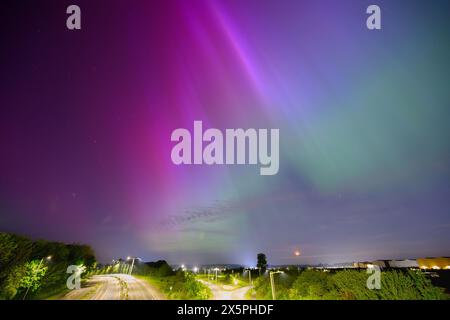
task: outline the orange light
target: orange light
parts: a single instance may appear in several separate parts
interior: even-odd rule
[[[295,256],[300,256],[300,251],[296,250],[298,251],[295,251],[295,254],[294,252]]]

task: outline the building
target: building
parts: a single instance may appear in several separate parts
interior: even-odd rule
[[[374,265],[379,267],[381,268],[385,268],[389,266],[387,262],[388,261],[382,260],[377,260],[372,262],[371,261],[370,265]]]
[[[450,257],[442,257],[438,258],[418,258],[417,261],[418,264],[421,269],[432,269],[436,270],[443,269],[450,269]]]
[[[354,262],[353,265],[354,268],[364,268],[362,269],[368,268],[366,267],[372,263],[370,262],[364,261],[366,262]]]
[[[407,259],[405,260],[390,260],[388,261],[389,267],[394,268],[419,268],[419,264],[418,264],[417,260]]]
[[[370,261],[372,262],[367,261],[361,262],[354,262],[353,265],[354,268],[361,268],[365,269],[369,267],[376,266],[377,266],[380,268],[384,268],[388,267],[388,265],[386,261],[382,260],[377,260],[375,261]]]

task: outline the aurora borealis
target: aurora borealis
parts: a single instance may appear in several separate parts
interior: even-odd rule
[[[1,10],[5,27],[1,29],[2,93],[0,119],[0,229],[40,238],[92,244],[102,261],[129,255],[140,256],[147,260],[163,258],[172,263],[227,263],[254,264],[257,251],[266,253],[271,264],[328,263],[368,259],[449,256],[450,241],[450,61],[450,4],[446,1],[336,1],[176,0],[160,1],[75,1],[82,9],[82,30],[68,31],[65,27],[65,9],[72,1],[12,1]],[[171,132],[177,128],[191,128],[195,120],[202,120],[204,128],[280,128],[279,174],[261,177],[257,166],[175,166],[171,160]],[[367,30],[365,7],[376,2],[382,9],[382,30]]]

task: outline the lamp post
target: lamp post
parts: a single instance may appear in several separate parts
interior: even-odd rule
[[[27,287],[27,289],[24,295],[22,300],[26,300],[25,299],[29,291],[29,288],[31,287]],[[44,260],[44,258],[41,258],[40,262],[37,268],[37,270],[39,270]],[[47,261],[51,260],[52,256],[50,255],[45,258]]]
[[[248,271],[249,277],[249,284],[252,285],[251,270],[251,268],[247,268],[249,269],[245,269]]]
[[[274,276],[272,275],[279,273],[283,273],[285,272],[279,270],[277,271],[270,271],[269,273],[270,277],[270,281],[272,294],[272,299],[275,300],[276,300],[275,285],[274,280]]]
[[[132,273],[132,272],[134,265],[136,259],[141,259],[137,257],[127,257],[127,260],[132,260],[132,262],[130,270],[130,271],[127,273],[131,275]]]
[[[218,280],[218,274],[219,268],[214,268],[216,280],[217,283]]]
[[[41,258],[40,262],[38,266],[38,270],[39,269],[43,262],[44,258]],[[52,256],[50,255],[45,258],[47,261],[51,260]]]

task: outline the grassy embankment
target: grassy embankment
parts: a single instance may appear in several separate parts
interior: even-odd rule
[[[212,294],[209,288],[196,280],[194,276],[190,274],[182,274],[178,273],[175,275],[166,276],[140,275],[134,275],[138,278],[146,281],[156,288],[163,294],[165,299],[174,300],[206,300],[212,297]]]

